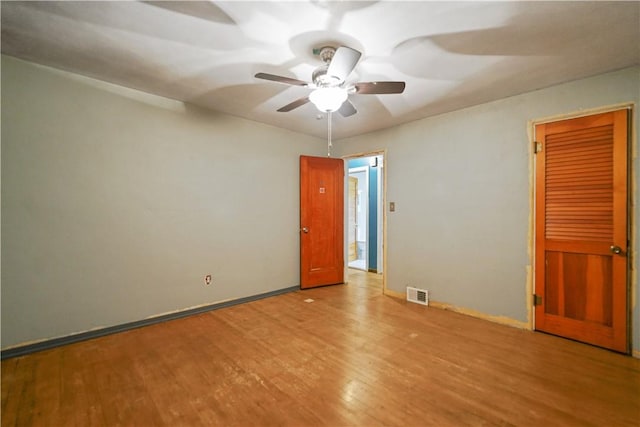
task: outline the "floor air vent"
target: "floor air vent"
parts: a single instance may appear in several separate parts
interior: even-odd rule
[[[416,303],[428,306],[428,291],[411,287],[406,287],[407,297],[407,301]]]

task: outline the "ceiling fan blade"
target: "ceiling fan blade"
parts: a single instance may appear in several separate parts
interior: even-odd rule
[[[341,81],[345,80],[355,67],[362,53],[351,48],[342,46],[338,48],[332,58],[327,70],[327,75],[335,77]]]
[[[284,106],[277,110],[279,112],[288,112],[305,104],[309,102],[310,101],[308,97],[304,97],[290,103]]]
[[[338,109],[338,112],[344,117],[348,117],[356,113],[357,113],[357,111],[354,105],[353,105],[348,99],[343,102],[342,106]]]
[[[308,86],[310,83],[296,79],[281,76],[265,73],[259,73],[255,74],[256,78],[278,82],[291,85],[304,86]]]
[[[383,82],[360,82],[355,84],[356,93],[361,94],[398,94],[403,92],[405,88],[405,82],[381,81]]]

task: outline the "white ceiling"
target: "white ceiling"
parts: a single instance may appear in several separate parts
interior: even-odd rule
[[[347,137],[596,74],[640,64],[640,2],[437,2],[335,1],[315,0],[292,2],[243,1],[211,2],[1,2],[2,53],[12,56],[268,124],[319,137],[326,137],[326,123],[311,103],[284,114],[275,110],[309,93],[310,89],[255,79],[255,73],[264,72],[310,81],[312,71],[322,63],[311,51],[325,45],[345,45],[361,51],[363,55],[348,81],[406,80],[406,91],[399,95],[350,95],[359,113],[346,119],[334,113],[333,138]]]

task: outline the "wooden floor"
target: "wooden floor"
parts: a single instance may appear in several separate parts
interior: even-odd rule
[[[503,326],[447,311],[412,304],[381,295],[380,276],[355,271],[350,284],[292,293],[3,361],[1,385],[3,426],[260,426],[264,425],[395,426],[529,425],[534,426],[638,426],[640,422],[640,360],[548,335]]]

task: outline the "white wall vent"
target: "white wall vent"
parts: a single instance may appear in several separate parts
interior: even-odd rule
[[[428,306],[428,291],[411,287],[407,287],[406,289],[407,297],[406,295],[407,301],[416,303]]]

